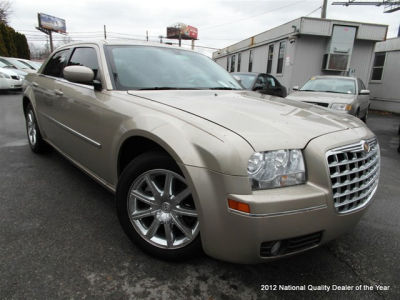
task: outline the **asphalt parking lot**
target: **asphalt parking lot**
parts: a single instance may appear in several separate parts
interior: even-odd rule
[[[380,185],[373,204],[356,228],[336,241],[298,256],[260,265],[237,265],[214,260],[204,255],[184,263],[171,263],[158,260],[148,256],[130,242],[121,229],[115,212],[113,196],[54,151],[46,155],[34,155],[27,144],[21,105],[21,94],[1,94],[0,99],[0,299],[110,298],[127,299],[147,298],[152,299],[258,299],[305,298],[390,299],[400,299],[400,217],[400,155],[397,151],[399,140],[397,133],[400,117],[395,115],[375,112],[370,114],[368,125],[377,134],[381,147],[381,174]],[[309,291],[294,291],[289,289],[296,286],[303,287]]]

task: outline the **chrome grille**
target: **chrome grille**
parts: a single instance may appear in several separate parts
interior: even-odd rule
[[[380,164],[379,144],[375,138],[365,141],[363,140],[358,143],[344,146],[330,150],[326,153],[329,168],[334,203],[337,213],[346,213],[355,210],[364,206],[369,202],[376,189],[378,183]]]

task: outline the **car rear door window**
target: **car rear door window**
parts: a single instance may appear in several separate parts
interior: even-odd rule
[[[62,72],[64,68],[65,67],[70,53],[69,49],[65,49],[58,52],[54,54],[45,67],[43,73],[45,75],[57,77],[63,77],[63,73]]]
[[[87,47],[84,47],[80,48],[75,48],[75,49],[68,64],[68,66],[85,66],[93,70],[96,79],[98,79],[98,73],[99,67],[96,50],[93,48]]]
[[[274,88],[277,87],[277,84],[275,80],[272,76],[267,76],[266,74],[266,79],[268,83],[268,87],[270,88]]]

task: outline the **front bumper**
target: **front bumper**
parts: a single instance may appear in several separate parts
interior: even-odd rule
[[[187,175],[191,182],[197,207],[199,212],[201,237],[204,251],[210,256],[223,260],[239,263],[253,263],[262,262],[297,253],[324,243],[337,237],[353,228],[364,213],[367,205],[350,213],[338,214],[334,207],[328,170],[325,153],[330,149],[373,137],[372,133],[366,128],[358,128],[329,134],[312,140],[304,150],[308,179],[306,184],[282,188],[249,192],[249,182],[247,176],[230,176],[200,168],[185,166]],[[287,254],[268,256],[262,250],[262,246],[274,241],[287,241],[293,238],[308,236],[317,233],[323,233],[317,243],[311,244],[305,248],[299,248]],[[232,199],[247,203],[250,207],[250,214],[242,213],[229,209],[227,199]]]
[[[21,80],[17,80],[13,79],[3,78],[2,80],[1,89],[8,90],[15,90],[22,89],[22,85],[23,81]]]

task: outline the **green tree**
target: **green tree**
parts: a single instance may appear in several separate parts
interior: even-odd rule
[[[30,57],[30,52],[26,37],[22,34],[17,32],[11,27],[8,26],[3,23],[0,23],[0,56],[4,56],[24,58],[29,59]]]
[[[5,45],[5,43],[3,39],[3,35],[1,29],[0,32],[0,56],[8,56],[8,51]]]
[[[17,57],[21,58],[30,59],[30,52],[26,37],[24,37],[26,36],[17,32],[15,34],[15,41],[17,53]]]

